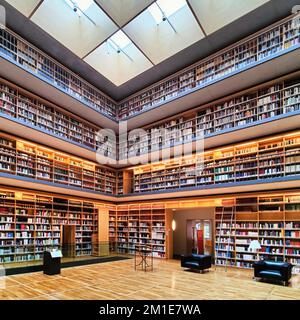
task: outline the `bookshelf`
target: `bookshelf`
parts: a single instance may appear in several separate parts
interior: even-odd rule
[[[116,194],[117,185],[116,184],[116,171],[109,168],[100,166],[95,163],[47,148],[24,140],[20,140],[12,136],[0,132],[0,148],[1,152],[0,159],[0,171],[14,175],[27,177],[33,179],[56,183],[80,188],[88,190],[92,190],[108,194]]]
[[[62,109],[14,85],[3,79],[0,79],[0,116],[1,114],[14,120],[15,119],[29,125],[35,129],[55,136],[84,147],[95,150],[105,156],[114,158],[115,156],[114,146],[105,145],[98,139],[96,139],[97,133],[101,128],[94,126],[87,122],[73,115],[71,115]]]
[[[74,256],[93,255],[93,244],[97,246],[95,235],[99,235],[99,230],[104,227],[99,224],[101,214],[106,212],[109,218],[102,232],[109,234],[109,252],[124,255],[133,254],[135,244],[148,244],[152,246],[155,258],[172,258],[172,233],[171,229],[172,209],[211,206],[215,207],[214,232],[215,256],[218,251],[217,264],[224,265],[228,254],[228,265],[234,267],[249,268],[258,255],[248,251],[250,240],[258,240],[263,248],[258,253],[260,257],[290,262],[295,265],[294,272],[300,269],[300,190],[291,190],[268,192],[250,193],[242,195],[233,195],[187,199],[146,202],[137,202],[117,205],[90,201],[86,199],[77,198],[43,192],[38,194],[34,190],[8,188],[0,187],[0,263],[28,261],[42,259],[43,251],[50,247],[61,247],[63,226],[75,226],[74,237],[75,241]],[[231,211],[234,212],[231,229],[230,227]],[[221,222],[221,216],[224,209],[224,215]]]
[[[300,232],[300,198],[299,193],[291,193],[287,192],[285,193],[247,196],[234,198],[231,205],[216,206],[215,213],[215,254],[217,254],[216,261],[217,265],[225,265],[227,256],[227,265],[236,267],[247,268],[252,268],[252,263],[259,258],[291,262],[295,267],[295,272],[298,272],[300,265]],[[249,252],[248,248],[252,240],[258,240],[262,248],[258,253]],[[232,210],[234,213],[231,227],[230,228],[231,214]],[[222,212],[224,213],[222,220]]]
[[[92,234],[95,228],[95,217],[98,211],[94,203],[86,200],[82,200],[66,198],[60,195],[38,194],[31,190],[23,191],[13,191],[2,189],[0,191],[0,262],[4,263],[29,261],[42,259],[44,251],[49,248],[60,248],[62,244],[62,229],[63,225],[75,226],[76,230],[76,249],[75,256],[92,255]]]
[[[1,28],[0,33],[0,54],[8,58],[15,63],[34,74],[59,88],[64,92],[99,112],[111,118],[116,118],[116,103],[114,101],[99,90],[50,57],[7,28]]]
[[[260,62],[294,46],[299,45],[300,41],[299,16],[291,16],[239,42],[239,43],[229,47],[200,61],[194,65],[145,89],[121,102],[118,114],[119,119],[124,119],[133,116],[167,102],[174,98],[201,88],[221,78],[252,65]]]
[[[118,171],[117,174],[117,191],[118,195],[122,195],[124,192],[124,187],[123,182],[124,184],[123,177],[123,171]]]
[[[133,157],[180,144],[191,142],[196,139],[200,139],[223,133],[243,127],[271,121],[276,117],[281,117],[300,112],[300,78],[298,73],[274,80],[269,83],[248,89],[243,94],[239,93],[227,98],[198,107],[171,118],[162,121],[155,125],[149,125],[144,128],[145,133],[137,135],[130,135],[126,141],[119,141],[119,159]]]
[[[167,237],[171,225],[168,212],[164,204],[155,204],[135,203],[137,204],[121,205],[117,205],[115,211],[110,211],[109,233],[110,245],[111,250],[121,254],[126,254],[133,255],[134,253],[135,245],[142,244],[147,244],[152,246],[153,254],[155,258],[170,258]]]
[[[156,163],[139,166],[127,169],[132,175],[131,193],[137,193],[163,191],[168,192],[169,188],[179,190],[188,187],[195,187],[200,188],[208,185],[212,186],[226,183],[226,184],[251,181],[256,180],[265,180],[282,177],[287,177],[300,174],[299,156],[300,152],[300,133],[298,131],[277,136],[274,136],[266,138],[234,145],[223,148],[210,150],[189,156]]]

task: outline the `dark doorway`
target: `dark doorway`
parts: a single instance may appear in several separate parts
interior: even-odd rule
[[[63,257],[68,257],[72,258],[76,256],[76,251],[75,234],[76,230],[75,229],[75,225],[63,225],[62,234],[62,249]]]

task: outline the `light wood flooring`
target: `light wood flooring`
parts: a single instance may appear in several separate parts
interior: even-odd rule
[[[208,272],[201,274],[183,270],[180,266],[180,261],[172,260],[167,261],[154,260],[154,272],[134,271],[133,259],[114,262],[110,262],[78,267],[62,269],[61,275],[49,276],[45,275],[41,272],[9,276],[5,278],[6,288],[1,288],[2,283],[0,281],[0,299],[91,299],[95,300],[110,299],[116,300],[121,299],[190,299],[194,300],[202,299],[300,299],[300,275],[294,276],[289,287],[260,282],[252,279],[253,271],[233,268],[225,272],[223,268],[213,268]]]

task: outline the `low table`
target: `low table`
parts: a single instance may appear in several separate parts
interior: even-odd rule
[[[141,270],[146,271],[153,271],[153,253],[152,246],[150,245],[135,245],[135,254],[134,259],[135,265],[135,269],[136,271],[138,267],[141,267]]]

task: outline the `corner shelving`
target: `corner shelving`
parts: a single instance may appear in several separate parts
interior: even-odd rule
[[[297,47],[300,42],[299,16],[293,15],[265,29],[239,42],[206,58],[170,77],[128,98],[118,104],[97,89],[69,70],[8,29],[0,29],[0,54],[20,66],[57,87],[65,93],[77,99],[97,111],[115,120],[122,120],[137,115],[146,110],[154,108],[175,98],[195,91],[215,81],[240,71],[290,50]],[[28,109],[20,107],[28,122],[34,121],[35,115]],[[6,112],[12,116],[16,111],[13,107],[8,105]],[[47,116],[44,121],[46,126],[48,121]]]

